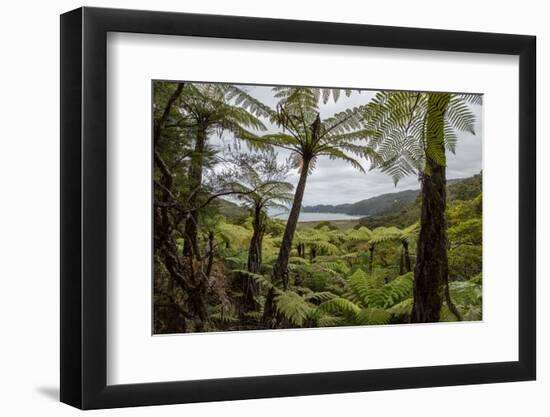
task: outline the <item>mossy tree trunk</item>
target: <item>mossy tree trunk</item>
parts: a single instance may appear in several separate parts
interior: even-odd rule
[[[431,154],[427,151],[426,162],[426,168],[421,179],[421,208],[420,229],[417,247],[417,257],[415,270],[413,296],[413,307],[411,315],[411,323],[439,322],[448,270],[446,218],[445,220],[446,202],[446,172],[444,160],[436,162],[432,156],[436,153],[445,156],[444,139],[444,122],[450,96],[446,94],[431,94],[428,103],[428,109],[426,123],[426,146],[432,149]]]

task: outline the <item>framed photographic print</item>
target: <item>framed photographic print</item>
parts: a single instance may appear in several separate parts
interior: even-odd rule
[[[82,8],[61,15],[61,401],[85,409],[533,380],[536,374],[535,259],[536,231],[535,155],[535,38],[530,36],[112,9]]]

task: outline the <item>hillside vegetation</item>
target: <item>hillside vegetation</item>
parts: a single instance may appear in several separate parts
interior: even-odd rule
[[[408,203],[403,203],[392,206],[382,213],[360,219],[358,224],[373,228],[386,225],[390,225],[398,227],[403,227],[419,218],[421,202],[419,191],[417,191],[414,200]],[[478,196],[482,191],[482,175],[478,174],[469,178],[458,180],[451,182],[447,185],[447,201],[452,202],[455,200],[470,200]]]

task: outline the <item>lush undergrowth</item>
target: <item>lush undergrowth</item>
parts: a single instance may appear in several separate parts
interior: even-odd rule
[[[243,330],[264,328],[261,323],[267,291],[274,290],[276,308],[288,328],[391,324],[408,323],[413,301],[413,276],[418,225],[414,223],[406,227],[399,228],[390,224],[370,229],[355,222],[337,226],[330,222],[309,222],[300,224],[296,233],[289,263],[290,285],[286,291],[279,285],[273,284],[270,275],[279,250],[285,222],[278,220],[269,220],[262,245],[262,264],[260,274],[247,272],[248,248],[253,233],[252,218],[233,217],[214,214],[212,219],[202,231],[203,239],[213,230],[219,245],[218,255],[215,259],[211,280],[212,292],[208,301],[208,325],[203,331]],[[449,202],[447,211],[449,246],[449,289],[451,298],[463,320],[480,320],[482,312],[482,250],[481,193],[466,201],[455,198]],[[243,309],[243,290],[251,279],[258,287],[258,294],[254,299],[253,308]],[[456,317],[444,303],[441,321],[457,321]],[[157,316],[156,332],[171,332],[170,325]],[[163,294],[157,294],[156,304],[163,305]],[[160,270],[159,276],[169,280],[166,271]]]

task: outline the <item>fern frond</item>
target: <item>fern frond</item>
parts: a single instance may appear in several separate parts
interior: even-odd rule
[[[277,293],[281,291],[280,289],[273,284],[269,278],[263,275],[252,273],[248,271],[244,270],[233,270],[232,272],[249,277],[251,278],[263,288],[272,289]]]
[[[275,298],[276,308],[289,322],[296,326],[302,326],[305,320],[310,316],[313,311],[313,305],[307,302],[303,297],[292,291],[285,291],[278,294]]]
[[[413,298],[412,297],[408,298],[407,298],[400,302],[387,309],[387,311],[396,316],[402,316],[410,314],[412,310],[413,304]]]
[[[338,317],[330,315],[324,314],[316,320],[317,322],[317,326],[320,327],[334,327],[343,325],[344,323],[341,317]]]
[[[335,314],[350,314],[354,316],[360,312],[361,308],[357,305],[351,301],[340,297],[336,297],[322,303],[318,307],[319,309],[328,313]]]
[[[324,302],[336,297],[336,295],[330,292],[326,291],[322,292],[314,292],[310,294],[309,294],[304,297],[306,301],[319,302]]]
[[[361,310],[356,316],[356,323],[360,325],[381,325],[386,324],[390,321],[391,315],[388,311],[380,308],[367,308]]]

